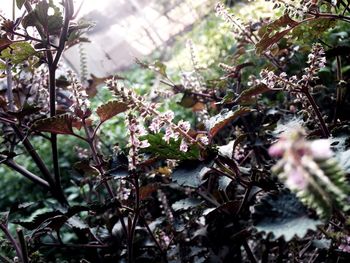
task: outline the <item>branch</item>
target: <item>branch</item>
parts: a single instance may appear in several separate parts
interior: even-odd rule
[[[17,255],[21,262],[23,262],[23,259],[22,252],[19,245],[12,235],[11,234],[8,229],[7,226],[2,223],[0,223],[0,228],[4,233],[6,237],[10,242],[15,249]]]
[[[16,171],[36,184],[37,184],[43,187],[48,190],[50,189],[50,186],[47,181],[44,180],[38,176],[29,171],[25,168],[15,162],[15,161],[11,159],[7,159],[2,162],[10,168]]]

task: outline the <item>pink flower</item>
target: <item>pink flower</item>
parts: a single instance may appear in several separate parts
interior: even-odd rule
[[[163,140],[165,140],[168,144],[171,138],[172,138],[176,141],[178,139],[179,133],[174,131],[172,128],[172,126],[171,128],[170,126],[166,128],[165,135],[163,136]]]
[[[350,253],[350,237],[346,237],[343,241],[339,246],[338,248],[344,252],[349,253]]]
[[[153,118],[149,127],[150,130],[154,133],[159,133],[161,128],[162,128],[163,124],[163,122],[159,117],[155,117],[154,120]]]
[[[308,184],[308,180],[305,177],[303,169],[300,167],[295,167],[297,168],[293,168],[288,174],[288,177],[286,183],[287,186],[291,188],[302,190],[306,188]]]
[[[333,156],[333,153],[331,149],[330,148],[330,141],[326,139],[318,139],[320,140],[315,140],[310,143],[310,147],[311,153],[313,158],[317,160],[322,160],[330,158]]]
[[[146,148],[150,146],[150,145],[148,141],[149,140],[142,140],[144,141],[140,141],[140,146],[138,147],[142,148]]]
[[[269,155],[272,157],[282,157],[286,149],[286,146],[284,141],[281,140],[271,146],[268,151]]]
[[[204,145],[208,145],[209,144],[209,140],[207,136],[200,136],[199,138],[199,142],[203,144]]]
[[[190,123],[187,121],[180,120],[178,123],[178,127],[187,133],[190,129]]]
[[[185,152],[189,151],[188,150],[188,145],[186,141],[184,140],[186,139],[182,139],[181,142],[180,147],[180,151]]]
[[[168,121],[171,122],[174,118],[174,112],[169,110],[170,111],[168,111],[163,114],[163,118]]]

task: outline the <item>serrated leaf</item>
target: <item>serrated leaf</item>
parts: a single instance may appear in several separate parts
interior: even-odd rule
[[[67,224],[73,228],[81,230],[88,230],[89,228],[89,226],[85,223],[78,217],[76,216],[74,216],[72,217],[67,220]]]
[[[252,97],[262,94],[270,90],[265,84],[261,83],[257,85],[247,89],[241,92],[239,96],[236,98],[235,103],[240,103],[244,102],[249,101],[253,98]]]
[[[25,61],[30,57],[36,54],[37,53],[35,50],[29,43],[25,42],[17,42],[12,44],[6,49],[1,52],[1,58],[11,60],[11,63],[15,65],[21,63]]]
[[[170,139],[169,143],[163,140],[163,136],[162,132],[157,134],[150,134],[140,137],[141,141],[146,139],[149,142],[150,146],[141,150],[141,152],[154,154],[161,158],[170,159],[183,160],[194,159],[198,159],[200,154],[199,149],[197,145],[190,145],[188,151],[184,152],[180,151],[180,145],[181,141],[179,140],[175,141],[174,139]]]
[[[27,221],[15,221],[15,223],[20,225],[29,230],[33,230],[37,228],[45,221],[47,221],[57,216],[62,216],[62,212],[58,211],[49,211],[51,212],[46,212],[38,215],[34,217],[35,218],[31,221],[25,222]]]
[[[49,4],[45,1],[47,0],[43,0],[38,3],[35,8],[35,13],[40,24],[43,25],[44,28],[46,28],[48,24],[48,16]]]
[[[230,111],[223,113],[221,113],[210,118],[205,124],[210,136],[213,137],[223,128],[231,122],[239,117],[244,115],[250,112],[252,112],[252,110],[246,107],[241,107],[234,111]]]
[[[35,12],[35,10],[34,10],[30,12],[22,19],[22,26],[26,29],[31,26],[33,26],[33,27],[39,24],[39,22]]]
[[[260,41],[256,44],[256,53],[259,54],[263,53],[265,51],[271,47],[271,46],[279,41],[295,27],[299,25],[299,23],[290,18],[288,14],[285,14],[285,15],[274,21],[264,26],[260,29],[258,33],[261,37]],[[284,28],[286,27],[288,28],[281,31],[277,32],[275,32],[283,28]]]
[[[262,38],[256,45],[256,53],[259,55],[268,50],[270,47],[278,42],[293,29],[291,27],[290,29],[286,29],[280,32],[278,32],[271,36],[267,35]]]
[[[65,134],[72,135],[74,134],[73,129],[73,122],[76,121],[75,118],[70,115],[66,114],[62,115],[57,115],[57,116],[44,119],[36,121],[33,125],[31,129],[32,130],[44,132],[48,132],[56,134]]]
[[[55,34],[59,32],[63,26],[63,17],[61,15],[57,14],[53,15],[48,17],[48,30],[50,33],[51,34]]]
[[[60,211],[56,210],[48,212],[45,212],[41,214],[35,216],[33,220],[26,222],[28,221],[15,221],[15,223],[20,225],[29,230],[33,230],[38,229],[44,227],[48,227],[52,228],[56,230],[60,228],[64,223],[78,213],[84,211],[88,211],[89,209],[88,207],[82,206],[75,206],[71,207],[65,212]]]
[[[88,161],[83,160],[78,162],[73,165],[74,169],[75,169],[80,172],[84,173],[84,176],[89,176],[94,177],[99,175],[100,174],[97,168],[92,167]]]
[[[309,217],[307,209],[298,199],[294,194],[287,190],[284,190],[278,193],[272,193],[268,194],[261,199],[259,203],[254,206],[253,220],[256,227],[259,232],[272,233],[274,238],[277,239],[283,236],[287,242],[296,236],[303,238],[309,230],[316,230],[317,226],[321,224],[321,221]]]
[[[180,185],[181,186],[186,186],[195,188],[199,187],[202,183],[203,176],[209,171],[209,169],[206,165],[205,163],[198,161],[183,161],[179,166],[175,168],[174,172],[172,174],[172,181]]]
[[[128,105],[125,103],[118,101],[111,101],[106,104],[99,106],[96,112],[100,118],[100,121],[103,122],[119,114],[120,113],[124,112],[128,109]]]
[[[26,116],[31,115],[40,111],[41,109],[42,108],[37,106],[26,104],[25,104],[21,110],[15,111],[9,111],[7,112],[8,114],[13,116],[20,120],[21,119],[22,119]]]
[[[200,200],[193,198],[188,198],[180,200],[172,204],[172,206],[171,206],[174,211],[187,210],[194,207],[198,206],[201,202]]]

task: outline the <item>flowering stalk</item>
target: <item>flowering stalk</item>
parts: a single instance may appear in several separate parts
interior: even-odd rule
[[[119,96],[121,100],[133,106],[135,109],[139,111],[142,117],[154,117],[150,126],[150,130],[153,132],[159,132],[161,128],[166,126],[166,132],[163,139],[168,142],[172,138],[176,140],[180,136],[184,139],[183,143],[193,144],[197,144],[203,151],[206,147],[207,142],[203,136],[197,140],[191,137],[188,133],[190,127],[189,122],[181,121],[177,124],[173,123],[174,113],[170,111],[163,114],[158,111],[155,104],[149,104],[145,103],[142,97],[138,96],[132,91],[123,87],[119,87],[114,79],[106,81],[107,86]],[[181,149],[185,150],[184,145]]]
[[[301,200],[312,207],[314,207],[321,216],[328,216],[334,208],[348,209],[346,204],[348,188],[345,176],[342,170],[335,159],[333,159],[333,153],[330,147],[330,142],[326,139],[322,139],[311,141],[305,140],[305,131],[300,128],[286,133],[282,134],[278,142],[272,145],[269,149],[270,156],[281,159],[272,167],[272,172],[276,174],[285,182],[286,186],[296,193]]]
[[[277,76],[274,72],[265,69],[261,71],[260,76],[262,77],[262,81],[266,86],[272,90],[285,90],[291,92],[304,94],[312,108],[318,119],[320,124],[323,135],[326,138],[330,137],[330,133],[327,127],[320,111],[315,101],[310,92],[310,82],[318,79],[317,74],[319,70],[325,66],[326,60],[324,56],[325,52],[320,44],[317,43],[313,45],[311,52],[308,57],[308,62],[309,66],[304,69],[305,73],[299,80],[296,75],[288,78],[287,74],[284,72]]]

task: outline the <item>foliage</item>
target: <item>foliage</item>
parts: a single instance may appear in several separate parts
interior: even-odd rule
[[[92,24],[74,20],[73,0],[64,0],[60,6],[53,1],[17,1],[16,5],[24,16],[14,20],[2,18],[0,45],[0,67],[5,88],[0,94],[1,144],[0,148],[1,198],[0,228],[1,232],[0,261],[11,262],[258,262],[292,261],[348,262],[350,250],[349,238],[349,116],[350,100],[348,87],[350,67],[348,34],[349,10],[347,1],[331,2],[305,1],[299,2],[275,1],[270,5],[258,1],[249,6],[238,2],[243,14],[252,13],[270,8],[271,17],[254,15],[251,21],[244,20],[221,3],[216,4],[217,19],[211,16],[186,36],[199,34],[199,40],[187,41],[185,52],[181,48],[170,61],[138,62],[140,68],[128,76],[95,77],[83,84],[72,71],[58,77],[59,63],[63,52],[71,46],[88,41],[84,34]],[[182,70],[175,69],[174,64],[186,51],[188,59]],[[227,22],[224,26],[220,25],[221,18]],[[104,82],[104,88],[96,88]]]

